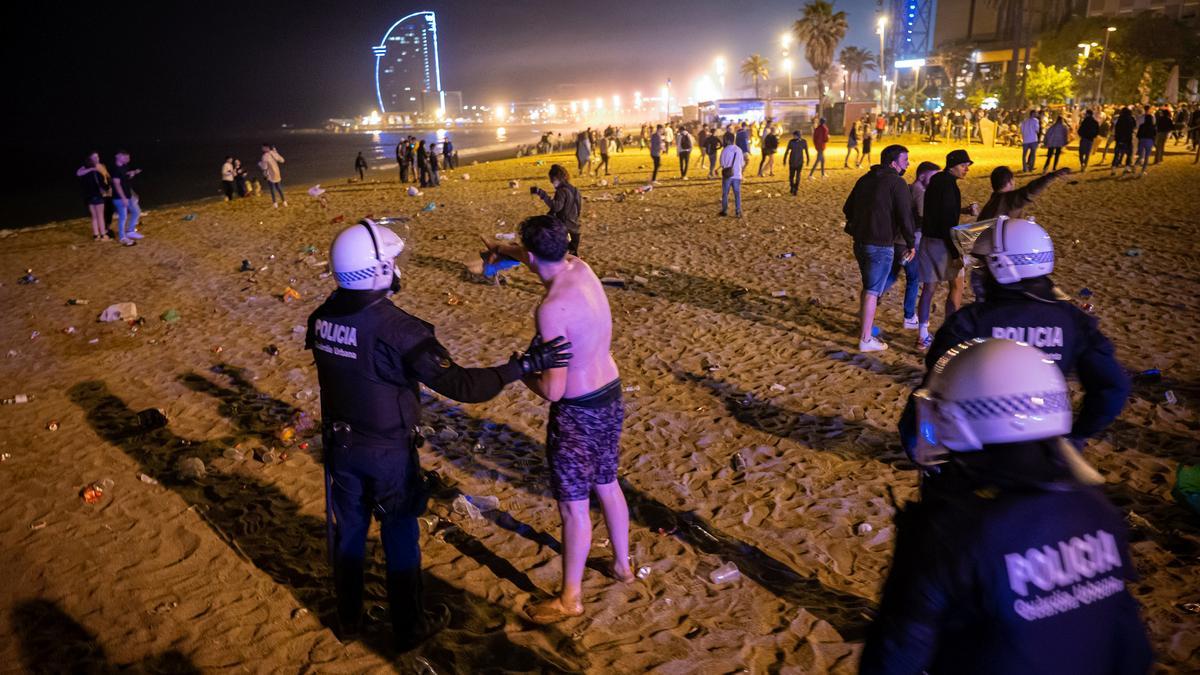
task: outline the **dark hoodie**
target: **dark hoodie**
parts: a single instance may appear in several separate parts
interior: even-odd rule
[[[981,210],[977,218],[978,221],[988,220],[1003,215],[1013,218],[1022,218],[1024,209],[1033,203],[1035,197],[1045,190],[1054,180],[1067,173],[1068,169],[1064,168],[1038,178],[1021,187],[1005,192],[993,192],[988,201]]]
[[[902,240],[909,249],[915,248],[915,226],[910,191],[907,184],[894,168],[889,166],[875,165],[857,181],[842,209],[847,221],[844,231],[853,237],[856,243],[891,247],[896,242]]]

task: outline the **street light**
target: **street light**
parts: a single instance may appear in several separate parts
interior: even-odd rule
[[[724,93],[725,81],[726,63],[723,57],[718,56],[714,62],[714,67],[718,76],[718,80],[722,96]]]
[[[879,36],[880,47],[879,54],[879,71],[881,80],[880,95],[880,107],[882,113],[884,106],[883,80],[885,71],[884,43],[886,24],[887,26],[887,16],[880,16],[877,23],[877,32]]]
[[[791,58],[789,56],[783,60],[783,66],[787,74],[788,80],[788,88],[787,97],[792,97],[795,95],[792,87],[792,73],[793,63]]]
[[[1100,106],[1101,99],[1103,80],[1108,51],[1109,38],[1112,32],[1118,30],[1113,26],[1109,26],[1106,30],[1101,67],[1096,90],[1096,104]]]

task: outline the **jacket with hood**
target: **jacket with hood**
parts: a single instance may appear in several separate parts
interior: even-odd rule
[[[875,165],[857,181],[843,207],[843,212],[847,220],[845,232],[851,235],[857,243],[879,246],[891,246],[901,238],[909,249],[915,248],[915,227],[910,193],[907,183],[891,166]]]

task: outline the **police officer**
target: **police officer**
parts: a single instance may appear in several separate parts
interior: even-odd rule
[[[1040,349],[1057,365],[1065,376],[1076,374],[1084,390],[1082,406],[1068,438],[1078,447],[1107,427],[1121,413],[1131,389],[1130,380],[1115,357],[1113,345],[1100,331],[1097,321],[1058,292],[1049,276],[1054,267],[1053,243],[1045,230],[1031,220],[1002,218],[976,238],[971,255],[983,263],[975,273],[972,285],[981,289],[983,296],[948,317],[937,332],[926,357],[927,368],[931,369],[952,346],[970,338],[993,337],[1022,341]],[[901,420],[901,433],[906,449],[911,449],[915,440],[912,399]]]
[[[1122,517],[1095,487],[1086,485],[1061,459],[1074,451],[1062,436],[1072,430],[1070,395],[1064,376],[1040,350],[1018,342],[988,338],[972,340],[947,349],[932,370],[926,387],[917,392],[918,462],[956,466],[966,479],[952,490],[940,490],[906,506],[897,516],[896,548],[877,617],[870,628],[860,664],[860,673],[1147,673],[1153,658],[1136,603],[1124,585],[1135,578]]]
[[[339,233],[332,243],[331,264],[339,288],[309,317],[306,346],[313,351],[320,383],[330,544],[342,637],[353,637],[361,630],[365,541],[372,513],[379,520],[386,559],[389,608],[398,648],[404,650],[414,646],[449,623],[449,611],[443,605],[428,613],[422,605],[418,515],[424,511],[428,495],[418,462],[419,385],[423,383],[444,396],[461,402],[481,402],[493,398],[508,384],[530,374],[565,365],[571,356],[561,338],[545,344],[535,338],[528,351],[495,368],[462,368],[435,337],[433,326],[396,307],[387,296],[400,288],[396,259],[407,243],[382,222],[365,219]]]

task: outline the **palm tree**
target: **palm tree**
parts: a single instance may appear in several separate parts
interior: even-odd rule
[[[853,92],[855,80],[861,76],[864,70],[869,71],[876,70],[875,56],[871,52],[852,46],[841,49],[840,61],[848,76],[849,80],[848,91]]]
[[[802,8],[802,17],[793,24],[793,31],[799,42],[805,44],[806,59],[816,72],[819,98],[823,101],[825,96],[825,84],[826,74],[832,63],[837,46],[845,36],[848,26],[846,15],[843,11],[834,12],[832,3],[825,0],[812,0]]]
[[[755,97],[759,98],[759,83],[760,79],[764,80],[768,78],[768,70],[769,60],[758,54],[751,54],[741,65],[740,74],[747,79],[753,79],[755,88]]]

